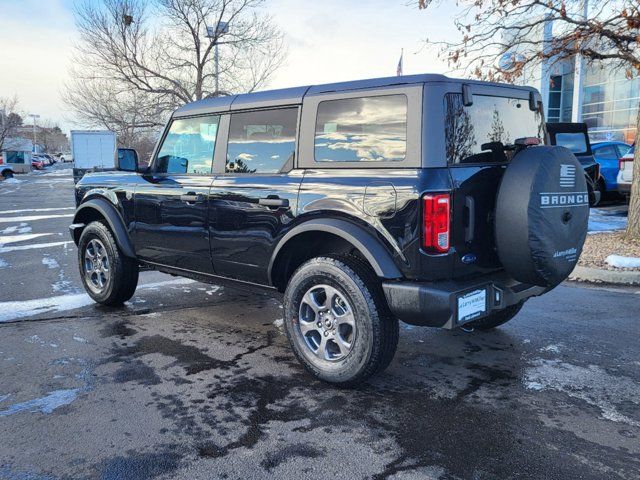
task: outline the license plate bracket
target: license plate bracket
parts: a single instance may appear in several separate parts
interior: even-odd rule
[[[485,286],[484,288],[479,288],[460,294],[456,298],[457,323],[460,324],[468,322],[486,315],[488,308],[487,304],[488,294],[488,290]]]

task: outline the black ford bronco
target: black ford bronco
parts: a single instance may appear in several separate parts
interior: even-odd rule
[[[438,75],[415,75],[279,90],[208,99],[185,105],[174,112],[147,167],[139,167],[136,161],[121,162],[117,171],[87,174],[76,186],[77,209],[70,233],[78,247],[79,268],[86,290],[95,301],[108,305],[120,305],[134,294],[141,267],[220,284],[269,289],[284,294],[284,326],[295,355],[315,377],[337,384],[355,384],[389,365],[398,343],[398,320],[417,325],[466,330],[495,328],[514,317],[528,298],[546,293],[566,278],[577,263],[587,232],[588,194],[580,164],[567,148],[549,146],[538,91],[529,88],[453,79]]]

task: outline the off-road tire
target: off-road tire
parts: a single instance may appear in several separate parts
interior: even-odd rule
[[[108,226],[99,221],[95,221],[84,227],[78,243],[78,260],[81,280],[85,289],[91,298],[98,303],[108,306],[119,306],[132,297],[137,287],[139,272],[139,266],[135,259],[124,256],[118,248],[114,237]],[[91,239],[97,239],[105,246],[110,274],[107,282],[102,290],[98,292],[94,291],[88,284],[85,275],[85,251]]]
[[[484,331],[493,329],[504,324],[514,318],[519,312],[525,302],[520,302],[520,303],[507,307],[486,317],[470,322],[462,326],[463,329],[468,330],[480,330]]]
[[[337,256],[329,255],[311,259],[298,268],[289,280],[284,296],[284,324],[287,336],[295,355],[305,368],[318,379],[340,386],[349,387],[362,382],[371,376],[385,369],[393,359],[398,341],[399,330],[398,322],[388,309],[380,281],[367,263],[355,256]],[[307,345],[301,333],[299,316],[301,303],[304,295],[316,285],[328,285],[334,288],[346,299],[355,319],[355,336],[350,352],[342,359],[334,362],[318,358]]]

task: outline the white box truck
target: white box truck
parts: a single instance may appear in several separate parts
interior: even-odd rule
[[[109,170],[115,168],[117,142],[115,133],[107,130],[101,131],[77,130],[71,130],[71,146],[73,161],[73,169],[74,181],[77,183],[87,171]]]

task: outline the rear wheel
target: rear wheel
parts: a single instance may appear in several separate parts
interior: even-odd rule
[[[340,385],[347,386],[359,383],[387,367],[394,355],[398,340],[398,323],[387,307],[379,280],[365,262],[353,256],[328,256],[314,258],[302,265],[291,277],[284,295],[285,329],[295,355],[308,371],[321,380]]]
[[[524,302],[520,302],[520,303],[507,307],[486,317],[468,323],[460,327],[466,330],[482,330],[484,331],[493,329],[508,322],[516,316],[523,306]]]
[[[124,256],[120,251],[114,238],[108,227],[101,222],[96,221],[89,224],[82,232],[78,245],[78,254],[80,274],[85,290],[96,302],[109,306],[116,306],[121,305],[132,297],[136,289],[138,281],[139,267],[135,260]]]
[[[6,170],[2,172],[2,176],[1,174],[3,180],[6,180],[14,177],[13,172],[9,171],[10,170]]]

